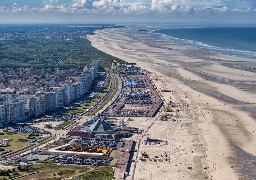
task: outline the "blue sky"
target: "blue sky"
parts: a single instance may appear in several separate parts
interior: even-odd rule
[[[256,0],[0,0],[0,22],[130,22],[137,21],[152,22],[150,21],[161,22],[222,22],[245,23],[256,23]]]

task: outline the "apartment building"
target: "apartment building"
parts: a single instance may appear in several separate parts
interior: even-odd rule
[[[8,101],[4,102],[5,110],[5,115],[7,124],[8,123],[13,123],[22,122],[26,119],[25,114],[25,102],[21,100],[11,100],[13,101]]]
[[[35,97],[36,104],[35,115],[36,116],[44,115],[46,111],[45,108],[45,94],[41,93],[38,93]]]
[[[1,124],[4,123],[5,119],[6,119],[5,116],[5,107],[2,103],[2,105],[0,105],[0,122]]]
[[[45,111],[48,112],[56,110],[56,92],[47,92],[43,93],[45,94]]]
[[[51,88],[52,91],[56,93],[56,108],[58,109],[64,106],[64,94],[65,88],[63,87],[55,87]]]

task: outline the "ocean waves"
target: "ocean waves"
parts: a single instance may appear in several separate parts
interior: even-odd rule
[[[242,49],[226,48],[222,47],[208,44],[201,41],[183,38],[177,37],[174,35],[165,34],[159,29],[155,30],[152,30],[148,32],[155,35],[156,35],[160,38],[165,40],[169,40],[170,42],[179,44],[186,45],[194,47],[208,50],[212,50],[212,51],[221,53],[227,55],[242,57],[251,58],[256,58],[256,52],[254,51],[240,50]]]

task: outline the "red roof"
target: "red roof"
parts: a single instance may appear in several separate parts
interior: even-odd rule
[[[78,130],[72,130],[67,133],[69,134],[83,134],[85,132]]]

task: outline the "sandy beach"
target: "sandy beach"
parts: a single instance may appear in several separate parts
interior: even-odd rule
[[[224,55],[209,51],[173,43],[166,39],[156,37],[149,33],[139,31],[138,28],[128,27],[129,28],[111,29],[96,31],[95,35],[87,36],[94,47],[109,54],[129,62],[135,62],[142,68],[148,71],[151,78],[159,90],[170,89],[172,92],[160,92],[166,103],[171,100],[178,103],[189,103],[189,108],[181,108],[178,116],[172,115],[176,121],[164,121],[156,120],[154,124],[147,132],[147,136],[143,138],[139,151],[146,151],[152,157],[156,156],[161,158],[142,161],[138,160],[134,174],[133,173],[134,163],[132,164],[130,174],[126,179],[132,179],[133,174],[135,179],[147,180],[152,179],[167,180],[188,179],[219,179],[217,180],[255,179],[256,175],[256,138],[256,114],[256,74],[254,68],[256,68],[256,63],[255,59],[236,57]],[[154,119],[137,118],[130,122],[130,126],[145,128],[154,121]],[[167,140],[169,144],[162,144],[150,145],[143,143],[146,137],[159,138],[157,139]],[[159,118],[167,113],[161,112]],[[167,161],[161,157],[170,157]],[[133,139],[138,140],[139,136]]]

